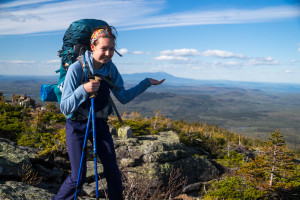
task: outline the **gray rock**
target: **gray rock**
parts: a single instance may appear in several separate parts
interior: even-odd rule
[[[189,157],[172,162],[168,162],[163,164],[159,164],[157,167],[157,174],[160,174],[166,182],[166,180],[168,177],[172,169],[180,169],[180,172],[182,176],[187,176],[188,178],[188,183],[191,184],[191,183],[208,181],[218,177],[219,176],[219,172],[217,168],[208,160],[205,158],[198,156],[192,156],[190,157]]]
[[[54,195],[46,190],[23,183],[21,182],[7,181],[5,182],[1,182],[0,185],[0,199],[7,200],[34,200],[51,199]]]
[[[95,179],[95,165],[94,161],[87,161],[87,168],[86,177],[88,182],[94,181]],[[100,177],[103,177],[103,165],[101,163],[97,162],[97,172],[99,176],[100,174]]]
[[[200,191],[201,187],[202,189],[203,184],[202,182],[198,182],[196,183],[190,184],[186,186],[183,190],[183,193],[189,193],[197,191]]]
[[[22,167],[24,166],[31,165],[30,159],[27,152],[18,147],[6,139],[0,138],[0,167],[3,169],[0,175],[1,176],[11,176],[15,177],[22,173]]]
[[[180,150],[173,150],[171,151],[155,152],[151,154],[145,154],[143,157],[143,161],[146,162],[157,162],[162,163],[174,161],[188,156],[188,153],[186,151]]]
[[[93,183],[85,183],[83,186],[83,192],[87,195],[91,197],[96,197],[96,182],[91,182]],[[106,195],[106,188],[107,184],[105,179],[102,179],[98,181],[98,191],[99,197],[106,197],[107,193]]]
[[[127,126],[123,127],[122,127],[118,129],[118,138],[123,139],[131,138],[133,137],[133,133],[131,127]]]
[[[122,170],[143,174],[151,179],[155,179],[156,177],[160,177],[166,183],[170,174],[173,169],[180,169],[181,176],[187,176],[189,179],[188,183],[190,184],[201,181],[207,181],[215,178],[220,175],[218,169],[204,156],[200,156],[203,152],[194,148],[188,147],[181,143],[178,134],[172,131],[162,132],[157,135],[151,135],[135,137],[139,140],[130,144],[127,140],[123,139],[121,143],[119,139],[115,141],[116,145],[117,158],[119,159],[119,165]]]
[[[121,168],[122,167],[132,167],[137,166],[136,161],[135,159],[129,158],[122,158],[120,161]]]
[[[34,167],[34,168],[38,173],[38,175],[40,178],[41,176],[43,181],[49,181],[57,183],[61,183],[62,181],[63,171],[56,168],[49,169],[39,164],[35,164]]]

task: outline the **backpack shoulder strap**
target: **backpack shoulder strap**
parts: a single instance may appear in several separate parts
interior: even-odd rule
[[[82,67],[84,73],[82,73],[82,82],[87,82],[88,79],[86,78],[89,77],[91,74],[91,72],[87,62],[85,61],[84,56],[85,55],[81,55],[77,57],[77,59],[80,63]],[[102,75],[97,74],[97,76],[102,77],[100,78],[107,82],[110,86],[118,90],[120,90],[121,89],[111,82],[110,80],[112,76],[112,72],[111,74],[110,72],[109,77],[106,77]],[[109,101],[113,108],[121,124],[124,124],[120,115],[110,95],[109,96]]]
[[[87,82],[89,77],[91,76],[91,72],[89,67],[86,61],[85,60],[84,55],[81,55],[77,57],[77,59],[80,63],[83,71],[81,80],[83,81],[81,82]]]
[[[84,74],[83,72],[85,82],[89,81],[88,80],[88,78],[91,74],[91,72],[87,62],[85,60],[84,55],[81,55],[77,57],[77,59],[80,63],[82,67]],[[98,76],[109,84],[109,86],[116,89],[116,90],[120,90],[120,88],[115,85],[111,80],[112,76],[112,72],[110,72],[108,77],[98,74],[96,75]]]

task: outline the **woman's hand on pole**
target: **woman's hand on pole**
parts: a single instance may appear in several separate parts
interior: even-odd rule
[[[91,82],[84,83],[83,88],[84,86],[85,91],[88,93],[92,93],[97,92],[100,86],[100,82],[96,81],[89,81]]]
[[[162,84],[165,80],[165,79],[159,81],[155,79],[149,78],[149,80],[152,86],[153,85],[158,85]]]

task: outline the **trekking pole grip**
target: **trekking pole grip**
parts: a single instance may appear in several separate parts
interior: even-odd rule
[[[100,82],[101,81],[101,77],[95,76],[95,79],[89,79],[89,81],[96,81]],[[97,94],[97,92],[92,92],[94,93],[91,93],[89,98],[95,98]]]

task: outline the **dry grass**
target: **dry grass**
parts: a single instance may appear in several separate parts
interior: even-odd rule
[[[21,181],[24,183],[31,185],[36,185],[40,183],[42,179],[43,178],[38,176],[38,172],[34,172],[32,168],[32,165],[30,164],[23,164],[22,167],[21,173],[19,170],[19,176],[21,177]]]
[[[187,185],[188,178],[182,176],[179,169],[172,169],[169,175],[169,179],[167,184],[163,185],[158,179],[150,179],[141,173],[122,173],[123,181],[125,188],[123,192],[124,199],[129,200],[156,200],[173,199],[181,194],[182,194],[183,188]]]

